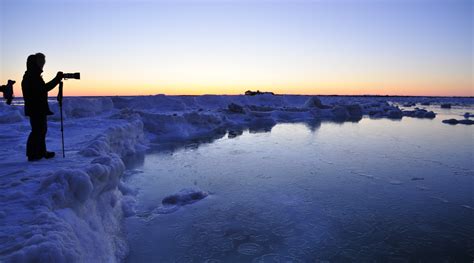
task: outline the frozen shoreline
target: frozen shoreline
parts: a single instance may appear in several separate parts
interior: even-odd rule
[[[130,200],[134,196],[120,183],[125,167],[122,159],[144,151],[148,143],[180,142],[211,137],[217,134],[237,134],[245,129],[267,129],[280,122],[345,121],[357,121],[364,117],[400,119],[404,117],[435,118],[432,114],[418,110],[404,111],[391,103],[404,105],[418,103],[465,105],[474,105],[474,98],[374,97],[342,97],[283,96],[262,95],[254,96],[159,96],[130,97],[65,98],[64,107],[65,112],[66,160],[59,157],[52,160],[28,163],[24,154],[26,137],[29,131],[29,126],[20,106],[10,107],[0,103],[0,141],[3,145],[0,154],[2,161],[0,180],[1,193],[0,204],[3,208],[0,212],[0,260],[26,262],[34,259],[43,262],[84,262],[95,261],[114,262],[122,260],[127,254],[127,245],[122,233],[121,223],[124,216],[133,214]],[[50,149],[60,153],[58,113],[50,119],[47,145]],[[52,105],[53,111],[59,113],[56,105]]]

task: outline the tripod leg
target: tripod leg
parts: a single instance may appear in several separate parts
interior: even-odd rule
[[[62,144],[62,148],[63,158],[65,158],[65,154],[64,141],[64,136],[63,119],[63,114],[62,105],[60,106],[60,110],[61,126],[61,134]]]
[[[63,117],[63,110],[62,106],[63,94],[63,84],[62,80],[59,84],[59,89],[57,97],[58,102],[60,109],[61,130],[62,149],[63,157],[64,158],[65,158],[64,141],[64,136]]]

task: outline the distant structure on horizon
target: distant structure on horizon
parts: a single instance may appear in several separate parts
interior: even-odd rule
[[[249,96],[253,96],[258,95],[267,94],[274,95],[274,93],[272,92],[262,92],[258,90],[256,91],[247,90],[245,93],[245,95]]]

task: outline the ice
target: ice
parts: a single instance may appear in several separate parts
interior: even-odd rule
[[[228,110],[233,113],[237,113],[241,114],[245,113],[243,107],[239,105],[234,103],[230,103],[228,106]]]
[[[456,120],[458,119],[445,119],[447,120],[443,120],[442,122],[448,124],[454,125],[459,124],[469,125],[473,125],[474,124],[474,120],[466,119]]]
[[[253,243],[244,243],[240,245],[239,244],[238,251],[239,253],[245,255],[249,256],[258,255],[263,249],[259,244]]]
[[[424,178],[422,177],[413,177],[411,180],[413,181],[424,180]]]
[[[64,104],[63,108],[66,116],[74,118],[83,117],[91,117],[113,109],[113,101],[109,98],[106,97],[102,98],[76,98],[72,100],[68,99],[64,100]]]
[[[65,121],[67,149],[71,149],[67,154],[67,159],[58,158],[31,164],[27,163],[24,156],[24,144],[29,131],[27,121],[23,116],[13,123],[1,126],[2,134],[10,134],[8,140],[1,138],[3,144],[1,156],[3,162],[0,183],[3,192],[0,201],[4,214],[0,221],[2,243],[0,261],[11,262],[91,262],[95,261],[108,262],[121,261],[127,254],[127,245],[122,233],[122,216],[128,213],[126,202],[121,204],[124,199],[118,187],[124,168],[122,157],[138,150],[144,141],[143,124],[139,120],[95,118],[102,113],[99,109],[92,117],[83,118],[78,122]],[[58,126],[52,121],[49,128],[48,144],[54,151],[59,144]],[[95,141],[102,141],[97,153],[86,157],[78,153],[88,148]],[[1,116],[13,112],[21,112],[21,107],[1,108]],[[102,105],[107,100],[91,100]],[[16,237],[6,241],[8,236]]]
[[[208,196],[208,193],[203,191],[199,189],[189,188],[191,189],[183,189],[177,193],[166,197],[162,200],[162,204],[165,205],[178,205],[182,206],[184,205],[191,204],[202,199],[203,199]]]
[[[444,103],[439,106],[442,108],[448,109],[451,108],[451,104],[449,103]]]
[[[138,190],[128,188],[121,180],[125,170],[124,159],[143,153],[149,143],[167,143],[206,139],[221,136],[237,137],[247,129],[251,132],[269,131],[278,123],[286,122],[357,121],[364,117],[400,119],[404,117],[434,118],[438,112],[415,108],[410,111],[400,109],[398,105],[473,105],[473,98],[378,97],[358,96],[312,96],[263,94],[256,96],[222,96],[218,95],[188,96],[86,97],[64,98],[64,115],[66,150],[66,159],[60,158],[59,108],[57,103],[51,102],[51,109],[55,114],[49,118],[48,147],[57,153],[57,158],[32,164],[25,161],[25,142],[29,132],[28,119],[24,117],[22,105],[6,105],[0,102],[0,134],[2,169],[0,176],[1,195],[0,228],[0,261],[38,262],[89,262],[93,261],[114,262],[123,260],[127,253],[127,246],[122,233],[122,218],[136,214],[135,199]],[[165,198],[165,203],[156,209],[155,213],[170,213],[195,200],[192,196],[202,198],[208,194],[189,190]],[[255,247],[249,244],[242,247],[242,251],[252,252]],[[454,120],[461,124],[472,124],[472,120]],[[129,176],[140,176],[131,172]]]
[[[93,187],[91,179],[87,173],[81,170],[60,170],[43,180],[39,189],[40,193],[48,195],[47,201],[51,203],[47,204],[50,208],[67,206],[68,207],[77,203],[84,203],[91,195]]]
[[[391,119],[401,119],[403,115],[403,112],[399,109],[392,109],[387,111],[387,115],[386,116]]]
[[[187,205],[192,204],[205,198],[210,194],[197,188],[186,188],[179,191],[178,193],[167,196],[162,200],[162,204],[157,207],[151,211],[140,212],[136,213],[139,217],[144,217],[147,221],[154,217],[154,215],[159,214],[167,214],[175,212],[179,210],[183,206]]]
[[[332,111],[333,115],[336,120],[346,120],[349,116],[349,114],[346,108],[342,106],[337,106],[332,109]]]
[[[8,106],[2,103],[0,103],[0,123],[4,124],[21,122],[25,119],[22,111],[23,109],[19,107],[15,106]]]
[[[311,97],[305,102],[304,107],[307,108],[325,108],[321,101],[318,97],[314,96],[315,97]]]
[[[467,112],[463,115],[465,118],[470,118],[474,117],[474,114]]]
[[[80,151],[81,154],[88,157],[99,156],[110,153],[116,153],[122,156],[127,156],[132,155],[142,150],[143,144],[145,140],[143,132],[143,121],[134,117],[127,119],[127,122],[121,123],[108,128],[105,132],[99,135],[94,139],[89,142],[87,146]]]
[[[122,200],[122,208],[125,217],[128,217],[136,215],[136,199],[130,196],[124,196]]]
[[[432,119],[436,117],[436,114],[432,111],[428,111],[424,109],[415,108],[414,110],[410,111],[403,111],[403,116],[419,118],[425,118]]]

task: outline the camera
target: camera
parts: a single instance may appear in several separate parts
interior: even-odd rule
[[[12,101],[14,96],[13,95],[13,86],[15,83],[15,81],[13,80],[8,80],[8,81],[7,85],[4,85],[0,86],[0,91],[3,92],[3,96],[6,101],[7,104],[10,105]]]
[[[74,73],[64,73],[63,75],[63,79],[80,79],[80,73],[78,72]]]

